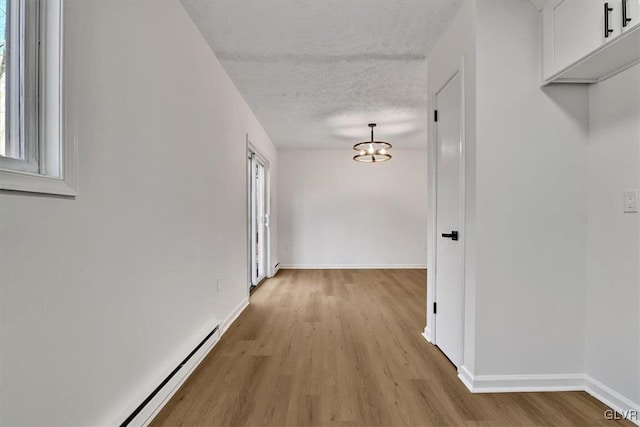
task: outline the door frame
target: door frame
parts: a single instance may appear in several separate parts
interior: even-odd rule
[[[251,155],[255,155],[264,166],[264,205],[265,217],[267,218],[264,233],[264,266],[265,278],[273,277],[273,270],[271,264],[271,184],[270,164],[269,161],[251,142],[247,133],[246,135],[246,151],[245,149],[246,160],[250,159]],[[249,183],[251,179],[251,175],[250,162],[246,162],[246,178],[245,187],[247,208],[246,225],[247,257],[247,266],[248,280],[247,295],[252,285],[252,246],[253,242],[251,230],[252,224],[251,212],[252,206],[251,194],[249,188]]]
[[[434,119],[434,115],[437,108],[437,95],[456,75],[460,75],[460,134],[461,142],[460,165],[460,225],[459,229],[460,261],[460,363],[458,370],[464,365],[465,303],[465,287],[466,221],[466,119],[466,106],[465,57],[463,56],[453,69],[446,73],[444,78],[436,85],[436,89],[428,89],[429,103],[429,141],[428,145],[429,165],[428,175],[429,179],[428,192],[429,208],[428,237],[427,318],[427,323],[423,335],[432,344],[437,345],[436,326],[437,316],[433,311],[433,303],[437,301],[437,285],[436,278],[438,237],[437,232],[437,191],[438,187],[437,178],[438,167],[437,154],[437,123]]]

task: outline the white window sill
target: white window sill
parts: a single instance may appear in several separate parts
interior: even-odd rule
[[[65,179],[61,178],[29,173],[5,170],[0,170],[0,190],[7,190],[27,192],[49,194],[67,196],[77,196],[77,189],[75,179]]]

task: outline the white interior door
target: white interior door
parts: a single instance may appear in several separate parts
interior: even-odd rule
[[[251,153],[249,163],[250,223],[250,266],[251,286],[256,286],[259,282],[265,278],[266,272],[266,232],[265,228],[266,222],[266,171],[265,164],[253,153]]]
[[[461,179],[462,151],[461,128],[461,73],[457,72],[436,94],[437,119],[436,124],[437,175],[436,194],[436,245],[435,298],[436,304],[435,343],[458,368],[461,361],[462,308],[462,251],[460,229],[462,218],[462,194]]]

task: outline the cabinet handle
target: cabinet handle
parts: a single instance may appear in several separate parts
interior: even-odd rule
[[[627,0],[622,0],[622,26],[625,27],[628,25],[628,24],[632,19],[628,17],[627,16]]]
[[[608,38],[609,36],[613,31],[614,30],[609,28],[609,15],[613,8],[610,8],[608,2],[604,2],[604,34],[605,38]]]

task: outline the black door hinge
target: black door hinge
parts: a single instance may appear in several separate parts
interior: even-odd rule
[[[438,110],[434,110],[434,121],[437,122],[438,120]]]
[[[433,304],[433,314],[437,314],[437,304],[435,301]]]

